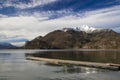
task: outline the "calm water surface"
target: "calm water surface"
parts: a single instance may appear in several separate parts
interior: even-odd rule
[[[75,51],[77,50],[49,50],[51,51],[47,50],[0,50],[0,80],[120,80],[120,72],[105,70],[93,68],[84,67],[76,66],[69,66],[65,65],[61,66],[49,64],[45,62],[32,61],[26,60],[26,54],[34,54],[34,56],[36,56],[52,58],[66,59],[75,60],[89,61],[98,62],[120,63],[120,51],[105,51],[79,50]],[[40,54],[42,55],[37,55]]]
[[[32,54],[28,54],[30,53],[26,54],[30,56],[42,57],[46,58],[59,59],[69,60],[82,61],[96,62],[105,63],[111,63],[120,64],[120,51],[118,50],[63,50],[57,51],[52,50],[50,51],[38,51]]]

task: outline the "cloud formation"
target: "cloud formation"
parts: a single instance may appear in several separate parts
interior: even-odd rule
[[[55,1],[57,0],[1,0],[0,3],[2,3],[1,7],[0,8],[13,6],[13,7],[21,9],[32,8],[37,6],[44,5]]]

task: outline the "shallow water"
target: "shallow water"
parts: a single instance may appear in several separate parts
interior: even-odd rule
[[[77,51],[65,50],[60,51],[52,50],[54,51],[42,50],[0,50],[0,80],[120,80],[120,72],[106,70],[93,68],[84,67],[76,66],[67,66],[65,65],[61,66],[49,64],[45,62],[33,61],[26,60],[26,53],[32,54],[41,53],[39,54],[51,53],[55,52],[56,53],[56,57],[57,55],[58,57],[57,52],[58,54],[62,52],[63,53],[72,53]],[[116,60],[117,57],[112,57]],[[119,51],[116,53],[119,54]],[[118,62],[116,63],[119,63],[119,59]],[[115,54],[114,52],[113,55]],[[75,59],[77,58],[72,58]],[[96,57],[95,55],[94,57]]]

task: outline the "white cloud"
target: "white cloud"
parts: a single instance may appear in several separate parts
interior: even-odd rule
[[[29,40],[25,39],[23,35],[18,35],[14,36],[13,34],[13,36],[2,34],[0,34],[0,42],[3,42],[12,43],[13,45],[20,46],[24,45],[25,42]]]
[[[9,16],[1,14],[0,13],[0,18],[3,18],[4,16],[4,18]]]
[[[120,22],[119,24],[120,18],[120,9],[119,11],[120,7],[120,6],[114,6],[116,7],[107,8],[94,11],[91,11],[85,12],[84,16],[80,17],[82,16],[79,17],[74,15],[67,16],[59,19],[56,19],[59,23],[61,19],[61,23],[63,20],[63,24],[65,20],[66,24],[68,23],[68,25],[77,26],[79,26],[83,24],[86,24],[96,27],[109,28],[120,27]]]
[[[19,3],[21,4],[17,4],[14,6],[21,9],[28,8],[32,8],[37,6],[46,4],[52,2],[57,1],[55,0],[31,0],[32,2],[27,4]]]
[[[24,35],[25,38],[31,39],[35,37],[37,35],[41,35],[39,34],[43,35],[44,34],[44,30],[47,28],[45,27],[44,26],[45,23],[39,22],[40,21],[36,18],[31,16],[32,17],[26,16],[28,17],[22,16],[24,17],[18,16],[20,17],[13,17],[1,18],[0,21],[0,34],[4,34],[10,36],[20,35]]]
[[[27,8],[31,8],[42,5],[50,3],[55,1],[57,0],[30,0],[30,3],[26,3],[28,4],[18,1],[20,0],[16,1],[16,3],[13,3],[14,0],[8,0],[2,5],[5,7],[13,6],[17,8],[23,9]]]

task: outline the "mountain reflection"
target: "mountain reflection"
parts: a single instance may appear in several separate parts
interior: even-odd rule
[[[52,51],[40,52],[40,51],[33,54],[27,54],[28,57],[28,55],[31,56],[39,57],[46,58],[59,59],[68,60],[83,61],[96,62],[109,63],[113,63],[120,64],[120,51]]]

